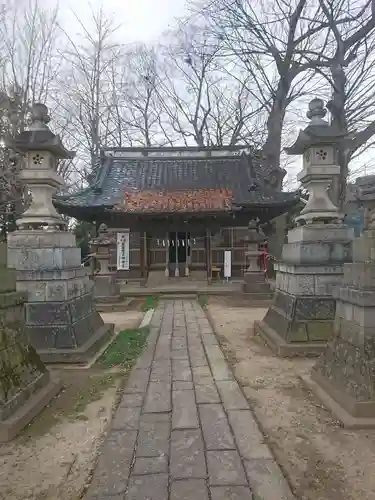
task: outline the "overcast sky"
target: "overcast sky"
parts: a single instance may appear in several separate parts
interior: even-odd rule
[[[113,14],[116,24],[122,25],[121,32],[122,42],[132,42],[137,41],[150,42],[156,39],[169,27],[175,25],[175,19],[184,15],[187,10],[187,0],[93,0],[89,1],[85,0],[60,0],[59,5],[60,19],[63,23],[71,36],[78,29],[77,25],[74,29],[75,21],[72,12],[76,14],[80,20],[90,19],[90,8],[94,11],[98,11],[102,5],[106,13]],[[44,0],[46,3],[51,4],[50,0]]]

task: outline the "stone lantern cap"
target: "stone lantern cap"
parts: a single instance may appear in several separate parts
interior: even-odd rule
[[[314,98],[309,104],[309,108],[306,115],[310,120],[310,122],[306,128],[300,131],[297,139],[292,146],[285,148],[286,153],[292,155],[303,155],[307,149],[313,146],[317,146],[326,144],[333,145],[339,144],[346,138],[346,134],[339,131],[337,127],[330,124],[323,118],[326,116],[327,112],[322,99]]]
[[[248,231],[244,239],[247,243],[254,243],[263,242],[265,239],[265,235],[257,220],[251,220],[248,225]]]
[[[75,152],[67,150],[63,145],[59,136],[54,134],[49,128],[48,125],[50,118],[47,106],[41,103],[35,103],[32,107],[30,115],[31,124],[28,129],[17,135],[12,141],[12,147],[17,150],[23,152],[41,150],[51,152],[56,158],[67,159],[75,157]]]
[[[104,246],[109,246],[115,243],[115,239],[113,235],[112,234],[108,234],[108,229],[107,227],[104,223],[99,226],[98,234],[99,233],[97,237],[90,240],[90,245],[94,245],[99,247],[101,246],[106,247]]]

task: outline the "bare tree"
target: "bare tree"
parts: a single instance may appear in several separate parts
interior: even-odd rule
[[[375,132],[375,93],[374,89],[375,77],[375,18],[372,12],[372,0],[348,2],[344,0],[332,2],[328,0],[319,0],[319,4],[323,14],[323,25],[329,24],[329,34],[323,55],[329,70],[326,76],[332,88],[332,98],[328,105],[332,118],[332,123],[340,132],[349,136],[339,151],[340,178],[333,194],[336,202],[343,208],[346,196],[346,184],[349,173],[349,162],[372,145]]]
[[[242,80],[233,78],[228,71],[223,70],[223,61],[221,55],[221,41],[211,35],[205,26],[192,22],[187,22],[175,30],[169,33],[170,42],[164,44],[163,57],[163,71],[159,71],[159,75],[164,74],[157,86],[160,101],[166,116],[166,121],[176,137],[182,139],[186,145],[196,144],[200,146],[225,145],[233,145],[241,141],[246,142],[252,134],[251,119],[255,117],[258,110],[254,109],[253,102],[248,91],[248,81],[246,77]]]
[[[219,49],[218,44],[212,46],[197,29],[184,27],[169,34],[173,41],[164,47],[164,54],[165,78],[158,82],[160,100],[173,132],[184,141],[185,145],[191,145],[191,141],[200,146],[206,145],[208,141],[207,133],[208,127],[208,121],[212,108],[211,97],[216,78],[214,74],[215,70],[215,57]]]
[[[271,1],[265,0],[255,3],[250,0],[222,0],[210,3],[205,11],[206,18],[215,33],[223,42],[228,60],[234,60],[251,79],[248,91],[258,103],[261,109],[266,109],[266,121],[267,133],[263,149],[265,161],[274,168],[276,174],[280,163],[280,155],[284,122],[288,106],[298,98],[311,92],[316,83],[311,70],[317,67],[320,61],[319,57],[314,60],[306,61],[297,50],[316,45],[319,31],[315,27],[314,23],[317,16],[316,9],[306,0],[295,0],[288,2],[281,0]],[[281,185],[282,175],[278,174],[276,182]]]
[[[307,96],[318,92],[323,97],[331,93],[326,78],[334,91],[329,105],[334,125],[344,132],[351,132],[351,139],[340,152],[341,179],[338,198],[343,202],[349,162],[360,149],[366,147],[375,130],[375,124],[368,120],[372,115],[372,105],[366,107],[373,92],[371,86],[366,88],[365,81],[373,76],[373,41],[372,32],[374,25],[371,9],[371,1],[319,0],[312,2],[305,0],[295,0],[288,2],[281,0],[264,0],[255,4],[250,0],[221,0],[210,3],[204,11],[206,20],[223,44],[229,60],[235,60],[252,78],[248,91],[267,111],[267,135],[263,149],[266,162],[276,168],[280,163],[280,155],[288,110]],[[360,133],[352,132],[359,124]],[[357,105],[362,98],[362,106]]]
[[[81,39],[75,40],[64,30],[68,45],[61,51],[64,58],[64,69],[60,72],[58,83],[61,94],[64,98],[60,100],[63,118],[68,121],[65,131],[65,135],[74,148],[79,150],[82,166],[82,174],[86,177],[95,167],[101,147],[106,141],[109,134],[109,96],[111,92],[111,83],[108,77],[108,69],[115,64],[119,54],[119,46],[114,40],[114,34],[117,28],[101,7],[97,13],[92,12],[92,26],[87,25],[77,18],[82,31]]]
[[[37,0],[32,0],[27,5],[11,2],[7,2],[1,11],[0,34],[1,53],[0,62],[0,133],[2,146],[0,150],[0,183],[1,187],[0,202],[0,215],[4,235],[9,228],[10,222],[15,220],[24,209],[24,205],[28,202],[28,194],[19,177],[19,173],[23,160],[22,155],[12,152],[8,140],[13,137],[24,129],[30,104],[35,101],[46,102],[48,94],[53,90],[58,64],[58,58],[55,50],[57,34],[57,9],[51,11],[41,8]]]
[[[48,94],[53,91],[60,62],[56,49],[56,44],[58,32],[57,21],[57,9],[51,10],[43,9],[39,4],[38,0],[31,0],[26,7],[21,4],[13,3],[6,9],[3,21],[0,25],[0,37],[2,41],[2,60],[0,80],[3,90],[11,86],[21,91],[22,107],[26,111],[31,102],[46,102]]]
[[[20,179],[19,175],[23,159],[21,155],[17,152],[12,150],[10,140],[23,129],[25,116],[23,109],[22,92],[17,92],[17,89],[10,89],[9,93],[1,92],[0,95],[0,194],[0,237],[5,238],[9,229],[14,228],[16,217],[23,211],[24,205],[24,186]]]
[[[109,105],[111,120],[111,135],[108,139],[109,143],[118,146],[134,146],[139,145],[149,147],[156,144],[173,144],[163,121],[163,111],[157,87],[162,77],[159,73],[161,69],[157,47],[153,46],[149,47],[143,44],[139,44],[125,49],[119,60],[113,62],[110,68],[110,78],[112,82],[112,92]]]

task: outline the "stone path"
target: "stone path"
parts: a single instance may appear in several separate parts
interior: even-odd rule
[[[112,427],[102,448],[97,467],[85,500],[290,500],[294,498],[279,468],[273,459],[241,390],[230,370],[203,310],[195,300],[168,300],[161,303],[153,315],[148,346],[133,370],[112,423]]]

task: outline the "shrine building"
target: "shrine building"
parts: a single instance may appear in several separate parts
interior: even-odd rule
[[[109,235],[113,235],[113,245],[110,251],[110,269],[117,272],[117,279],[146,282],[151,272],[163,273],[166,278],[196,276],[207,278],[209,283],[215,277],[223,276],[225,251],[231,251],[231,277],[242,277],[246,267],[246,238],[250,220],[258,220],[260,224],[264,224],[289,211],[298,201],[296,193],[282,192],[280,188],[285,171],[281,169],[274,170],[262,162],[260,156],[248,148],[239,146],[230,148],[167,147],[151,148],[108,148],[102,150],[97,166],[88,187],[73,194],[56,198],[55,205],[60,212],[77,219],[107,225]]]

